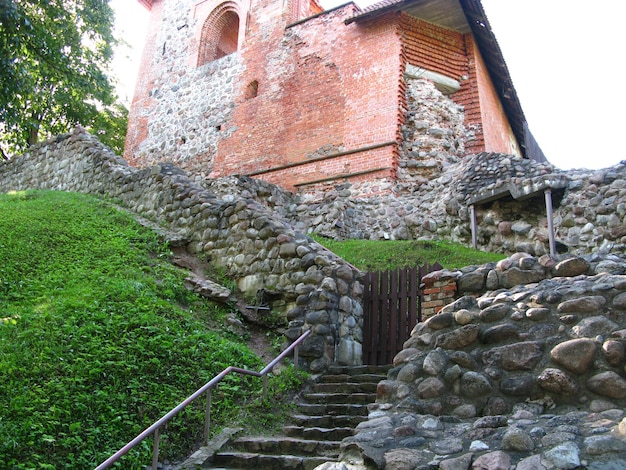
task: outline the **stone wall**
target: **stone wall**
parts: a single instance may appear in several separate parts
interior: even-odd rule
[[[562,188],[553,190],[554,226],[558,250],[576,254],[595,252],[622,252],[626,247],[626,161],[602,170],[560,170],[547,163],[539,163],[513,156],[489,153],[468,156],[455,162],[453,155],[437,151],[438,157],[430,159],[431,177],[407,176],[408,182],[377,181],[354,184],[347,182],[329,185],[296,194],[275,189],[276,196],[272,200],[281,202],[271,207],[299,230],[318,233],[333,238],[408,239],[436,239],[449,240],[470,246],[472,242],[469,204],[472,198],[483,193],[506,193],[505,188],[520,189],[557,182]],[[528,199],[516,200],[508,195],[486,203],[476,205],[477,221],[477,242],[479,250],[506,253],[521,251],[539,256],[549,252],[548,222],[543,191]],[[434,119],[428,126],[436,126]]]
[[[40,188],[85,192],[120,201],[127,209],[179,232],[189,250],[207,256],[236,280],[241,291],[252,297],[261,289],[278,294],[274,306],[289,322],[288,337],[293,340],[303,328],[314,328],[318,335],[308,341],[316,344],[312,368],[320,370],[330,362],[352,363],[360,361],[362,313],[358,272],[304,235],[313,232],[336,238],[408,239],[443,239],[469,244],[471,239],[468,200],[480,192],[498,192],[504,187],[531,187],[538,181],[565,181],[565,187],[555,193],[554,223],[559,246],[573,253],[622,253],[626,244],[626,163],[621,163],[609,169],[560,171],[551,166],[500,154],[478,154],[453,163],[447,158],[440,159],[441,175],[408,183],[368,182],[357,185],[345,183],[306,193],[291,193],[271,184],[250,178],[233,176],[194,183],[179,169],[167,163],[142,170],[134,169],[91,136],[78,129],[70,135],[61,136],[33,147],[28,154],[1,165],[0,190]],[[479,249],[509,253],[517,251],[539,256],[548,252],[545,210],[542,196],[522,202],[505,197],[477,208]],[[495,288],[493,274],[472,272],[472,282]],[[470,280],[459,283],[460,293]]]
[[[275,300],[272,304],[274,311],[285,318],[287,339],[294,340],[306,329],[314,331],[301,348],[302,365],[314,372],[324,370],[330,363],[357,364],[361,362],[361,349],[363,314],[360,302],[362,287],[356,270],[251,198],[234,195],[227,198],[219,198],[193,182],[177,167],[166,164],[140,170],[130,167],[126,162],[81,129],[32,147],[27,154],[0,164],[0,192],[33,189],[48,189],[87,193],[110,200],[176,234],[173,238],[178,243],[184,243],[189,251],[205,257],[236,281],[243,294],[252,298],[261,288],[272,293]]]
[[[407,106],[406,121],[402,129],[402,141],[398,172],[398,180],[407,183],[415,182],[420,183],[425,180],[440,176],[443,169],[453,163],[458,163],[460,158],[465,154],[465,142],[470,138],[464,126],[464,115],[463,108],[437,90],[434,84],[429,80],[417,78],[407,78]]]
[[[401,352],[397,354],[387,379],[378,384],[377,402],[370,407],[369,420],[358,425],[356,434],[342,442],[343,462],[360,462],[355,468],[430,468],[444,470],[491,468],[545,469],[556,468],[622,468],[626,463],[626,377],[626,261],[621,257],[592,255],[581,257],[567,255],[535,257],[519,253],[497,263],[470,267],[458,272],[431,273],[432,278],[456,279],[461,297],[424,322],[416,326]]]
[[[154,31],[143,57],[143,70],[131,108],[129,119],[130,124],[126,145],[125,158],[132,166],[145,167],[164,161],[174,164],[195,177],[206,178],[212,171],[219,141],[232,133],[234,129],[229,123],[235,103],[234,86],[244,67],[239,54],[233,54],[200,66],[196,64],[198,51],[197,36],[205,18],[200,16],[193,2],[174,2],[162,1],[155,5],[152,14]],[[156,18],[168,18],[155,26]]]

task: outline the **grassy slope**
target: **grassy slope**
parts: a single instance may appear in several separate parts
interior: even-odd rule
[[[0,469],[60,468],[85,469],[94,467],[229,364],[260,371],[260,361],[245,345],[242,338],[221,327],[225,312],[183,288],[183,273],[169,265],[167,248],[150,232],[123,213],[87,196],[54,192],[30,192],[0,196]],[[213,422],[234,424],[242,407],[236,402],[244,391],[249,402],[258,398],[261,382],[251,377],[247,386],[239,376],[231,376],[214,395],[212,414]],[[162,447],[162,456],[181,456],[202,432],[204,403],[199,404],[170,426]],[[123,468],[139,468],[140,463],[149,462],[151,441],[124,458]]]
[[[314,236],[317,241],[363,271],[372,271],[385,270],[400,267],[439,263],[446,269],[453,269],[460,268],[470,265],[482,264],[503,259],[506,255],[493,253],[488,253],[439,240],[423,241],[403,241],[351,240],[337,241],[326,238]]]

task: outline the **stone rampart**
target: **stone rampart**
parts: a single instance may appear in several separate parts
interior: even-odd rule
[[[301,348],[300,357],[308,369],[315,372],[325,369],[330,363],[357,364],[361,362],[362,308],[359,300],[363,288],[358,279],[358,271],[302,233],[295,230],[285,221],[250,197],[219,198],[192,181],[179,169],[167,163],[140,170],[133,168],[92,136],[80,129],[32,147],[27,154],[0,164],[0,192],[34,189],[72,191],[91,194],[107,199],[177,234],[175,238],[184,241],[189,251],[205,257],[236,281],[244,296],[253,297],[261,289],[272,292],[277,299],[271,307],[288,321],[285,337],[294,341],[306,328],[314,331]]]
[[[548,163],[539,163],[513,156],[485,153],[463,157],[454,164],[452,155],[431,160],[433,173],[430,178],[413,176],[411,183],[384,181],[351,184],[347,182],[293,195],[279,189],[273,189],[271,208],[301,231],[319,233],[332,238],[407,239],[443,239],[467,245],[472,245],[470,205],[476,199],[477,231],[477,246],[479,250],[504,253],[525,252],[538,256],[549,253],[549,242],[547,212],[543,191],[536,191],[528,198],[515,199],[510,193],[520,196],[531,189],[555,184],[552,194],[554,211],[553,219],[557,251],[575,254],[623,252],[626,247],[626,161],[602,170],[558,170]],[[246,185],[246,191],[256,192],[259,185]]]
[[[342,441],[343,461],[362,463],[352,468],[435,468],[440,470],[490,468],[545,469],[556,468],[622,468],[626,461],[626,376],[626,261],[616,256],[589,255],[582,257],[567,255],[535,257],[519,252],[498,263],[471,267],[457,272],[443,271],[429,274],[432,280],[457,282],[461,297],[416,327],[396,357],[387,379],[378,384],[376,404],[370,406],[369,420],[358,425],[355,435]]]

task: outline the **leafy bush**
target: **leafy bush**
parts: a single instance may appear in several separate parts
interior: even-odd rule
[[[67,468],[78,469],[93,468],[230,364],[259,371],[263,364],[236,336],[223,333],[218,322],[226,316],[215,305],[184,289],[183,273],[168,263],[169,251],[153,232],[140,226],[127,214],[93,198],[77,194],[43,191],[0,195],[0,405],[0,468],[25,469]],[[200,439],[204,420],[204,400],[199,401],[172,421],[163,437],[161,454],[166,460],[184,456]],[[212,421],[217,425],[239,421],[243,396],[261,397],[262,380],[254,377],[229,376],[213,397]],[[122,459],[122,468],[138,468],[151,460],[150,439]]]

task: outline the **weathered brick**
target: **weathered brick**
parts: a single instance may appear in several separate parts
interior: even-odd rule
[[[150,25],[129,122],[125,157],[132,165],[143,167],[169,160],[191,174],[205,178],[241,174],[257,177],[293,190],[322,186],[336,180],[366,181],[398,178],[402,126],[407,122],[407,83],[403,75],[408,63],[458,80],[462,88],[450,98],[465,108],[464,121],[474,137],[464,146],[467,154],[486,150],[513,153],[518,150],[505,114],[471,33],[465,34],[428,23],[405,13],[387,12],[370,19],[346,23],[359,9],[353,2],[321,14],[317,2],[308,0],[285,2],[274,0],[232,1],[161,0],[152,2]]]

